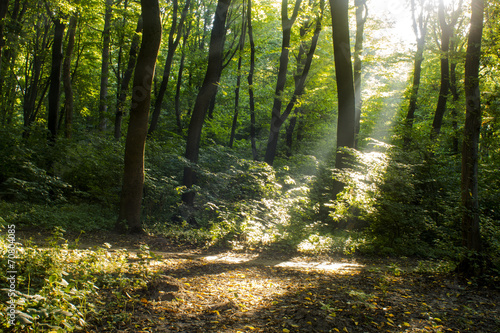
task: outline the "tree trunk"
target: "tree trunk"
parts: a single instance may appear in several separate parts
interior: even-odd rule
[[[333,39],[335,66],[338,98],[338,113],[337,136],[337,150],[335,168],[342,169],[347,166],[347,159],[349,157],[338,149],[345,147],[354,148],[355,144],[355,108],[354,93],[353,72],[351,58],[349,39],[348,8],[348,0],[330,0],[330,5],[332,20]]]
[[[121,195],[119,216],[116,226],[117,230],[122,231],[126,230],[130,233],[142,233],[141,213],[144,179],[144,153],[148,126],[151,91],[156,61],[161,40],[162,27],[158,0],[141,0],[141,6],[143,21],[143,36],[135,70],[133,84],[132,104],[130,113],[130,117],[125,147],[123,185]]]
[[[182,28],[189,9],[190,0],[187,0],[183,9],[179,23],[177,25],[178,0],[173,0],[173,20],[168,39],[168,50],[164,70],[162,81],[156,99],[148,134],[149,136],[156,130],[164,98],[168,85],[173,58],[176,50],[180,41]]]
[[[362,65],[361,56],[363,49],[363,41],[364,25],[366,21],[367,15],[367,11],[366,0],[355,0],[356,14],[356,34],[354,50],[354,82],[355,104],[355,147],[359,146],[358,145],[358,137],[360,129],[360,123],[362,107],[361,87],[361,83]]]
[[[464,139],[462,149],[461,194],[461,199],[463,207],[462,226],[462,243],[465,248],[474,253],[478,253],[482,250],[480,234],[480,228],[478,194],[478,150],[481,121],[481,112],[479,82],[479,67],[481,51],[481,44],[483,25],[484,0],[472,0],[471,20],[465,66],[465,81],[464,81],[466,100],[466,117],[464,131]],[[472,263],[465,259],[461,266],[462,270],[470,270],[472,267]],[[469,271],[464,273],[473,273]]]
[[[0,1],[0,65],[1,63],[3,46],[5,45],[4,35],[3,31],[4,31],[5,22],[5,18],[8,10],[8,5],[9,1],[5,0],[1,0],[3,1]],[[0,72],[1,70],[1,65],[0,67]],[[1,76],[1,71],[0,74]]]
[[[66,138],[71,138],[72,132],[73,106],[73,93],[71,79],[71,64],[72,56],[74,48],[75,41],[75,37],[77,22],[77,17],[73,15],[70,19],[68,31],[68,39],[63,66],[63,84],[65,95],[64,111],[65,115],[65,134]]]
[[[210,102],[216,91],[217,80],[220,76],[222,65],[225,34],[226,33],[225,24],[228,10],[231,0],[218,0],[212,28],[209,50],[208,65],[203,83],[197,96],[189,125],[185,156],[191,163],[197,163],[202,129],[206,112]],[[194,170],[190,167],[185,167],[184,172],[183,184],[188,188],[188,192],[184,193],[182,197],[183,201],[189,206],[194,206],[194,201],[195,193],[191,188],[195,181],[196,176]]]
[[[286,143],[287,149],[286,153],[287,157],[291,157],[292,156],[293,136],[294,130],[296,126],[297,122],[297,116],[295,115],[290,118],[290,120],[288,125],[286,128]]]
[[[411,3],[413,30],[416,37],[417,47],[414,59],[414,63],[412,87],[409,99],[409,105],[405,123],[405,131],[403,134],[403,149],[408,149],[411,141],[411,134],[417,106],[417,102],[421,76],[421,71],[425,46],[425,41],[427,30],[427,17],[424,17],[424,7],[422,3],[420,14],[417,19],[416,14],[416,10],[415,1],[412,0]]]
[[[279,63],[279,68],[271,117],[271,123],[269,136],[264,161],[270,165],[272,165],[276,154],[279,132],[282,125],[281,116],[282,99],[286,82],[287,72],[289,59],[289,55],[291,35],[291,29],[297,17],[301,4],[301,0],[296,0],[293,12],[292,17],[288,19],[288,0],[283,0],[281,8],[282,26],[282,32],[283,30],[281,53]]]
[[[140,34],[143,28],[143,22],[142,17],[139,17],[136,29],[136,32],[133,37],[131,42],[127,67],[120,84],[120,90],[117,103],[116,110],[115,122],[114,131],[114,139],[119,140],[121,136],[121,130],[125,104],[129,85],[136,64],[137,54],[139,48],[139,44],[141,39]]]
[[[174,101],[174,106],[176,119],[177,131],[180,135],[182,132],[181,112],[180,105],[180,101],[182,81],[182,77],[184,69],[185,63],[185,54],[186,46],[188,38],[190,31],[190,26],[184,34],[183,39],[183,44],[181,50],[181,57],[178,72],[177,78],[176,91]]]
[[[252,17],[252,0],[248,0],[248,9],[247,19],[248,31],[250,47],[250,67],[247,79],[249,87],[249,96],[250,118],[250,133],[251,145],[253,160],[257,160],[258,158],[256,144],[256,132],[255,125],[256,121],[255,116],[255,106],[253,84],[253,78],[255,66],[255,45],[253,36]]]
[[[438,12],[439,20],[442,33],[441,36],[441,82],[439,96],[432,127],[431,138],[434,139],[439,135],[441,128],[443,118],[446,111],[446,107],[449,90],[449,46],[451,34],[450,24],[449,26],[446,22],[444,4],[443,0],[440,0]]]
[[[61,74],[63,58],[63,38],[65,26],[59,18],[55,18],[54,23],[55,27],[54,32],[54,37],[52,47],[52,59],[51,63],[50,86],[49,90],[48,129],[50,133],[49,138],[51,141],[55,141],[57,135],[59,107],[60,103],[60,90]]]
[[[105,10],[104,25],[104,29],[102,34],[103,38],[102,56],[101,73],[100,87],[99,108],[99,130],[102,131],[106,130],[107,124],[106,125],[107,102],[107,95],[109,72],[109,58],[110,42],[111,36],[110,31],[112,12],[112,8],[113,0],[106,0]]]
[[[456,156],[459,152],[458,124],[458,118],[457,105],[460,97],[458,91],[457,85],[456,70],[457,63],[453,60],[450,66],[450,91],[452,95],[453,104],[450,110],[450,112],[452,119],[452,126],[453,130],[452,139],[452,154]]]
[[[235,91],[235,101],[234,112],[229,143],[229,148],[232,148],[233,146],[236,130],[239,111],[239,96],[241,81],[241,72],[243,53],[245,41],[246,33],[246,26],[247,24],[245,14],[246,16],[245,9],[245,4],[243,1],[241,32],[239,43],[239,54],[237,70],[237,79]]]
[[[24,93],[23,106],[23,122],[24,128],[23,137],[27,137],[29,134],[31,124],[36,118],[36,103],[41,82],[43,62],[43,55],[48,47],[49,41],[48,42],[50,26],[49,21],[46,16],[40,14],[36,27],[36,36],[33,41],[33,47],[30,51],[32,57],[31,61],[29,55],[26,56],[26,69],[25,76],[26,88]]]

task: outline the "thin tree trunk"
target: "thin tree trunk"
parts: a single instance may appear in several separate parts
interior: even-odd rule
[[[50,26],[49,22],[46,16],[40,14],[36,27],[36,36],[33,41],[33,47],[30,51],[32,54],[31,62],[28,54],[26,57],[26,71],[25,76],[26,88],[24,93],[23,106],[23,122],[24,128],[23,137],[27,137],[29,134],[30,127],[35,118],[34,116],[40,83],[43,65],[43,55],[47,47],[48,49],[48,41]]]
[[[414,59],[414,63],[412,87],[410,94],[408,111],[406,116],[405,125],[405,131],[403,134],[403,149],[407,150],[411,142],[413,124],[417,107],[417,102],[421,76],[421,71],[425,46],[425,40],[427,32],[427,17],[424,17],[424,3],[421,3],[419,16],[416,17],[416,10],[415,0],[411,0],[412,20],[412,25],[415,36],[416,36],[417,48]]]
[[[297,116],[293,115],[290,119],[288,126],[286,128],[286,143],[287,149],[286,153],[287,157],[288,157],[292,156],[293,136],[294,130],[296,126],[297,122]]]
[[[452,126],[453,130],[452,139],[452,154],[456,156],[459,152],[458,124],[458,118],[457,105],[460,97],[458,91],[457,86],[456,69],[457,63],[453,60],[450,66],[450,89],[452,96],[453,104],[450,110],[450,112],[452,119]]]
[[[65,134],[66,138],[71,138],[72,134],[73,110],[73,92],[71,80],[71,63],[75,42],[75,37],[77,22],[77,17],[73,15],[70,19],[68,31],[68,39],[63,66],[63,84],[65,95],[64,114],[65,112]]]
[[[49,95],[48,124],[48,129],[50,133],[49,139],[54,142],[57,136],[59,107],[60,103],[60,90],[61,76],[63,57],[63,38],[65,26],[59,18],[55,18],[54,23],[55,27],[54,32],[54,38],[52,46],[52,56],[51,69]]]
[[[190,30],[190,26],[185,33],[183,39],[183,44],[181,50],[181,57],[178,72],[177,78],[176,91],[174,99],[174,106],[176,119],[177,131],[180,135],[182,132],[181,112],[180,107],[180,100],[182,81],[182,77],[184,69],[185,63],[185,51],[188,38]]]
[[[441,128],[443,118],[446,111],[446,107],[449,90],[449,46],[451,34],[450,26],[446,22],[444,4],[443,0],[440,0],[438,12],[439,20],[442,33],[441,36],[441,81],[440,90],[431,132],[431,138],[434,139],[439,135]]]
[[[151,91],[157,56],[161,40],[162,27],[158,0],[141,0],[141,5],[143,21],[143,36],[135,70],[133,84],[132,104],[130,113],[130,117],[125,147],[123,185],[121,195],[119,216],[116,226],[117,230],[132,233],[142,233],[141,209],[144,181],[144,156],[149,116],[149,111],[151,99]]]
[[[358,137],[360,130],[360,125],[362,106],[361,88],[362,64],[361,57],[363,49],[363,41],[364,27],[367,17],[367,11],[366,0],[355,0],[356,14],[356,34],[354,50],[354,82],[355,104],[355,147],[358,147]]]
[[[202,129],[206,112],[210,101],[216,91],[217,79],[219,78],[222,67],[225,33],[226,33],[225,24],[228,10],[231,0],[218,0],[212,28],[209,50],[208,65],[203,83],[197,96],[193,110],[189,127],[187,140],[185,157],[192,163],[198,163],[199,148]],[[192,185],[195,184],[196,177],[195,172],[192,167],[185,167],[184,172],[183,184],[188,188],[188,192],[184,193],[182,197],[183,201],[189,206],[194,206],[194,201],[195,193],[192,189]],[[188,221],[194,224],[193,220]]]
[[[5,44],[4,35],[3,31],[4,31],[5,22],[5,18],[8,10],[8,5],[9,1],[5,0],[1,0],[3,1],[0,1],[0,63],[1,65],[2,58],[2,51],[3,47]],[[1,70],[1,66],[0,67],[0,72]],[[1,76],[1,71],[0,74]]]
[[[113,0],[106,0],[105,11],[103,37],[102,55],[101,74],[100,88],[99,107],[99,130],[102,131],[106,130],[107,125],[106,121],[107,105],[107,94],[109,74],[109,56],[111,35],[110,32],[112,12],[112,8]]]
[[[141,39],[140,34],[143,28],[143,23],[142,16],[140,16],[137,23],[136,32],[133,37],[131,42],[127,67],[120,84],[120,90],[117,103],[116,110],[114,132],[114,138],[118,141],[121,137],[121,130],[125,104],[130,81],[136,64],[137,55],[139,48],[139,44]]]
[[[168,50],[164,70],[162,81],[156,99],[148,134],[149,136],[156,130],[165,94],[167,89],[174,55],[182,36],[181,32],[187,15],[190,4],[190,0],[186,0],[183,10],[178,24],[177,22],[178,0],[173,0],[173,20],[168,39]]]
[[[246,26],[247,24],[245,14],[246,16],[245,9],[245,3],[243,3],[241,32],[239,44],[239,54],[237,70],[237,79],[235,91],[235,101],[234,112],[229,143],[229,148],[232,148],[233,146],[236,130],[239,111],[239,96],[241,81],[241,76],[242,76],[241,72],[243,53],[245,43],[246,31]]]
[[[251,145],[253,160],[257,160],[258,158],[256,144],[256,131],[255,106],[253,84],[253,78],[255,67],[255,45],[253,36],[252,17],[252,0],[248,0],[248,9],[247,19],[248,31],[250,47],[250,66],[249,73],[247,79],[249,87],[249,96],[250,118],[250,135]]]
[[[483,26],[484,0],[472,0],[471,20],[465,66],[465,83],[464,81],[466,100],[466,117],[464,131],[464,139],[462,149],[461,194],[461,201],[463,206],[462,225],[462,243],[465,248],[472,252],[479,253],[482,249],[480,233],[479,205],[478,196],[478,150],[481,122],[481,111],[479,81],[479,67],[481,51],[481,43]],[[470,274],[473,264],[466,258],[462,263],[461,270],[468,270],[468,272],[463,272]]]

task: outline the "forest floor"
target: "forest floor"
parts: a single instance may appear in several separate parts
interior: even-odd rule
[[[156,254],[148,263],[156,273],[146,284],[117,294],[115,290],[99,290],[97,303],[102,305],[95,317],[88,319],[89,326],[83,332],[385,332],[500,332],[500,291],[492,287],[481,287],[470,281],[459,280],[452,273],[441,273],[440,263],[407,258],[385,259],[354,256],[306,256],[275,251],[255,251],[237,252],[225,250],[206,250],[172,244],[164,238],[155,236],[123,236],[109,233],[80,236],[79,247],[88,249],[104,243],[111,245],[110,251],[123,248],[133,253],[146,244]],[[37,233],[24,234],[25,239]]]

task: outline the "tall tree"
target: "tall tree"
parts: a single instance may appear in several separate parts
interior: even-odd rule
[[[361,57],[363,49],[364,27],[368,13],[368,8],[366,4],[366,0],[355,0],[356,14],[356,33],[354,49],[354,83],[355,105],[355,133],[356,137],[355,146],[357,146],[359,132],[360,130],[360,123],[362,108],[361,83],[362,71],[362,64]]]
[[[355,104],[354,91],[353,72],[351,60],[348,14],[348,0],[330,0],[330,4],[332,23],[335,69],[337,86],[338,102],[337,144],[337,150],[335,168],[342,169],[347,166],[347,155],[340,150],[342,147],[355,148]]]
[[[132,103],[125,147],[123,184],[121,193],[119,217],[116,226],[117,230],[133,233],[142,233],[141,209],[144,181],[144,155],[148,124],[152,85],[157,57],[161,40],[162,26],[158,0],[141,0],[141,9],[143,20],[143,36],[134,74]]]
[[[182,36],[182,31],[184,24],[184,22],[187,16],[190,4],[190,0],[186,0],[179,22],[177,22],[178,0],[173,0],[172,24],[170,30],[168,40],[168,48],[162,80],[156,99],[148,134],[152,134],[155,130],[157,126],[165,95],[168,85],[174,55]]]
[[[29,133],[31,124],[35,121],[37,113],[36,112],[36,103],[41,86],[46,51],[50,48],[50,30],[51,26],[50,21],[43,11],[40,11],[36,19],[35,26],[36,28],[32,39],[30,42],[31,46],[29,52],[25,57],[25,73],[24,77],[25,85],[23,100],[23,121],[24,129],[23,136],[26,137]],[[40,5],[37,9],[41,9]]]
[[[63,64],[63,84],[65,95],[64,109],[65,119],[65,134],[66,138],[70,138],[72,134],[73,111],[74,105],[73,91],[72,87],[71,76],[71,64],[72,58],[75,42],[75,38],[77,23],[78,19],[76,14],[73,14],[70,19],[68,31],[68,40],[65,53],[65,58]]]
[[[319,12],[316,17],[315,22],[315,28],[310,43],[309,47],[306,51],[304,42],[302,52],[304,53],[297,58],[297,70],[294,76],[295,88],[292,97],[281,115],[279,120],[281,124],[280,125],[284,123],[293,110],[294,112],[294,119],[296,119],[296,113],[300,111],[300,108],[295,108],[299,98],[304,93],[306,80],[308,76],[312,61],[317,45],[322,27],[323,14],[325,1],[324,0],[320,0],[319,7]],[[305,35],[309,27],[307,27],[310,23],[306,22],[302,33]],[[291,125],[289,131],[292,131]],[[299,55],[301,52],[299,49]]]
[[[5,18],[7,13],[9,1],[5,0],[1,1],[0,2],[0,64],[1,62],[1,54],[3,46],[5,45],[4,34]]]
[[[285,88],[288,68],[290,46],[292,27],[296,20],[301,6],[301,0],[296,0],[291,17],[288,14],[288,0],[283,0],[281,7],[282,35],[282,40],[281,53],[279,61],[279,67],[273,105],[271,115],[271,123],[269,136],[264,161],[270,165],[272,165],[276,154],[279,132],[282,125],[281,116],[282,100]]]
[[[237,78],[235,92],[235,99],[233,119],[232,124],[229,143],[228,146],[232,149],[235,136],[239,111],[239,97],[242,72],[241,74],[243,56],[243,52],[245,43],[247,22],[246,17],[246,7],[244,1],[242,6],[241,27],[241,31],[239,43],[238,48],[239,52],[238,57],[237,74]]]
[[[446,20],[444,0],[439,0],[438,15],[439,23],[441,30],[441,50],[440,48],[441,56],[441,82],[437,106],[436,107],[435,115],[432,126],[431,138],[436,138],[440,132],[443,118],[446,111],[447,100],[450,89],[450,78],[449,55],[450,40],[459,16],[462,1],[459,0],[458,9],[452,11],[450,24]]]
[[[462,243],[465,248],[476,254],[482,250],[480,232],[479,206],[478,189],[478,151],[481,123],[481,105],[479,83],[479,68],[481,52],[481,45],[483,25],[484,5],[484,0],[472,0],[470,27],[466,56],[465,69],[465,78],[464,82],[466,99],[466,118],[464,128],[464,137],[462,149],[461,194],[461,201],[463,206],[462,225]],[[474,274],[472,268],[474,263],[467,258],[465,258],[460,268],[463,272],[469,274]]]
[[[197,163],[202,129],[205,117],[210,101],[216,93],[216,88],[222,67],[224,44],[226,29],[225,24],[231,0],[218,0],[214,16],[209,48],[208,64],[204,80],[197,96],[191,117],[188,132],[185,157],[192,163]],[[189,166],[184,168],[183,184],[189,189],[183,194],[182,198],[185,203],[190,206],[194,205],[195,192],[192,189],[192,185],[195,183],[196,177],[195,171]]]
[[[417,108],[417,104],[418,94],[420,86],[422,65],[427,31],[428,16],[425,12],[426,8],[426,0],[418,0],[418,9],[416,5],[415,0],[411,0],[412,22],[412,26],[416,39],[417,45],[417,49],[415,53],[414,60],[413,77],[409,100],[409,104],[405,122],[405,130],[403,138],[404,140],[404,148],[406,149],[409,145],[411,141],[411,132]]]
[[[134,35],[130,46],[129,55],[127,66],[122,78],[120,84],[116,108],[115,122],[114,129],[114,136],[116,140],[120,140],[121,134],[122,121],[124,114],[124,109],[130,82],[136,63],[137,55],[139,48],[139,44],[141,39],[140,34],[143,28],[143,21],[141,15],[138,20],[136,30]]]
[[[250,49],[250,67],[249,72],[247,78],[249,94],[250,121],[250,135],[252,154],[254,160],[258,159],[256,146],[255,111],[254,91],[253,84],[253,79],[255,67],[255,46],[253,34],[252,17],[252,0],[248,0],[247,17],[247,23],[249,39]]]
[[[58,118],[60,103],[60,89],[63,55],[63,39],[65,26],[60,17],[53,17],[54,27],[54,34],[52,46],[52,55],[50,81],[49,95],[48,124],[48,129],[50,133],[49,137],[52,141],[56,139],[58,127]]]
[[[99,130],[103,131],[107,128],[106,120],[106,116],[108,103],[107,98],[108,94],[107,93],[109,77],[109,58],[110,52],[111,30],[111,26],[112,10],[113,0],[106,0],[105,7],[104,26],[102,36],[103,41],[102,45],[101,68],[100,93],[99,98]]]
[[[178,133],[182,133],[182,128],[183,128],[181,120],[181,106],[180,102],[181,96],[181,88],[183,80],[182,79],[185,66],[186,52],[187,43],[191,28],[191,24],[189,24],[185,30],[183,34],[183,43],[181,49],[181,57],[178,70],[177,77],[176,90],[174,100],[174,106],[176,119],[177,131]]]

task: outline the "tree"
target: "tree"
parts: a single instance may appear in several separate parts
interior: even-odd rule
[[[116,228],[121,231],[126,230],[130,233],[142,233],[141,208],[144,180],[144,156],[151,96],[151,89],[157,57],[161,40],[162,27],[158,0],[141,0],[141,9],[143,20],[143,36],[134,75],[132,103],[125,147],[124,168],[123,184],[121,194],[119,215]]]
[[[182,31],[184,24],[184,22],[187,16],[190,4],[190,0],[186,0],[179,22],[177,24],[178,1],[174,0],[173,3],[172,24],[170,30],[168,40],[168,50],[164,68],[163,76],[155,103],[151,121],[148,133],[150,135],[154,132],[157,126],[165,95],[168,85],[174,55],[182,36]]]
[[[24,76],[25,86],[23,100],[23,121],[24,129],[23,136],[28,137],[31,125],[35,121],[37,113],[37,99],[42,86],[45,55],[46,51],[50,48],[50,31],[51,26],[50,21],[43,11],[41,11],[37,16],[35,25],[36,29],[30,42],[31,48],[25,58],[25,69]],[[41,9],[40,4],[37,9]]]
[[[283,123],[281,120],[281,114],[282,100],[286,83],[287,72],[288,68],[292,27],[297,18],[301,3],[301,0],[296,0],[291,17],[288,14],[288,0],[283,0],[281,7],[282,35],[282,40],[281,53],[279,61],[279,67],[273,105],[271,115],[271,123],[269,136],[264,161],[270,165],[272,165],[275,158],[280,129]]]
[[[319,5],[320,9],[315,21],[313,36],[310,42],[306,42],[305,38],[309,33],[313,24],[310,16],[302,22],[299,33],[301,41],[296,59],[296,71],[294,76],[295,88],[294,94],[291,101],[288,103],[288,107],[280,118],[284,122],[292,110],[294,108],[298,98],[303,94],[305,87],[305,81],[308,75],[312,60],[318,41],[322,25],[324,6],[324,0],[321,0]],[[291,156],[292,152],[293,132],[297,123],[297,119],[303,108],[299,107],[295,108],[292,116],[286,129],[286,134],[287,156]],[[312,5],[312,1],[310,1],[310,5]]]
[[[427,30],[428,15],[425,15],[426,0],[417,0],[419,4],[418,18],[416,14],[417,10],[415,0],[411,0],[412,20],[412,27],[416,38],[417,48],[414,58],[414,62],[412,86],[410,91],[409,104],[405,122],[404,143],[403,147],[407,149],[411,141],[411,132],[415,116],[415,112],[417,109],[417,104],[418,94],[420,86],[423,57],[425,46],[425,42]]]
[[[134,35],[132,39],[129,52],[129,57],[126,70],[121,80],[120,85],[117,102],[115,119],[114,134],[115,139],[119,140],[121,136],[121,132],[122,120],[124,115],[124,111],[127,94],[129,88],[129,84],[136,64],[137,55],[139,48],[139,44],[141,39],[140,34],[143,28],[143,23],[142,16],[140,16],[137,23],[136,33]]]
[[[355,146],[357,146],[358,136],[360,129],[360,123],[362,107],[361,87],[362,65],[361,56],[363,49],[363,42],[364,26],[367,18],[368,12],[368,8],[366,4],[366,0],[355,0],[356,14],[356,33],[354,51],[354,83],[355,105],[355,133],[356,137]]]
[[[252,17],[252,1],[248,0],[248,6],[247,22],[249,39],[250,47],[250,67],[249,72],[247,78],[249,94],[250,121],[250,135],[252,154],[254,160],[257,160],[256,136],[255,123],[255,105],[254,96],[253,79],[255,67],[255,46],[253,34]]]
[[[99,102],[99,130],[104,131],[106,128],[106,115],[108,102],[107,99],[107,94],[109,75],[109,63],[110,47],[111,35],[110,31],[111,27],[112,7],[112,0],[106,0],[105,8],[104,25],[102,36],[103,41],[102,46],[102,53],[100,89]]]
[[[52,47],[52,55],[50,79],[49,98],[48,121],[48,129],[50,133],[49,137],[52,142],[56,139],[58,126],[58,118],[60,102],[60,87],[63,56],[63,38],[65,26],[60,17],[53,17],[52,19],[54,23],[54,35]],[[47,7],[49,13],[50,15],[50,11]]]
[[[235,92],[234,112],[229,143],[228,146],[232,149],[235,136],[239,111],[239,97],[241,81],[241,71],[242,65],[243,53],[245,42],[247,21],[246,18],[246,9],[245,2],[243,2],[242,9],[241,28],[241,32],[238,47],[239,54],[238,54],[237,77]]]
[[[463,211],[461,227],[462,231],[462,245],[468,250],[475,254],[479,254],[482,249],[481,242],[480,229],[478,187],[478,151],[481,122],[481,105],[479,85],[479,68],[481,52],[481,45],[483,25],[484,0],[472,0],[471,18],[466,55],[465,70],[465,78],[464,82],[466,101],[466,118],[464,128],[464,137],[462,149],[461,192],[461,202],[463,207]],[[477,274],[477,272],[473,272],[474,259],[465,258],[458,269],[467,274]]]
[[[4,37],[4,33],[5,19],[7,13],[8,7],[8,1],[1,1],[0,4],[0,64],[1,62],[1,55],[2,49],[5,43]],[[0,69],[1,71],[1,67],[0,65]]]
[[[188,131],[185,157],[192,163],[197,163],[198,159],[201,135],[204,119],[210,102],[216,92],[217,81],[221,76],[225,35],[226,31],[225,26],[226,19],[231,0],[218,0],[214,16],[209,48],[208,65],[203,83],[198,93],[192,113]],[[188,191],[184,193],[182,197],[184,202],[189,206],[194,206],[194,201],[195,193],[192,189],[192,185],[195,183],[196,177],[195,172],[191,166],[186,166],[184,170],[183,184],[187,187]]]
[[[337,86],[338,104],[337,143],[337,150],[335,166],[338,170],[347,167],[347,160],[348,156],[340,150],[342,147],[355,148],[355,105],[353,75],[349,37],[348,8],[348,0],[330,0],[330,5],[332,21],[335,69]]]
[[[451,15],[452,16],[450,24],[446,22],[444,0],[439,1],[438,13],[439,23],[441,30],[441,82],[437,106],[436,107],[435,115],[432,126],[431,138],[436,138],[440,133],[442,122],[446,109],[447,100],[450,89],[450,75],[449,58],[450,40],[452,36],[454,28],[457,22],[461,7],[461,2],[459,0],[458,9],[454,10]]]
[[[70,138],[72,134],[72,125],[74,102],[73,92],[71,80],[71,63],[73,51],[74,49],[76,29],[78,20],[76,14],[73,14],[70,19],[68,31],[68,40],[65,53],[65,58],[63,64],[63,84],[65,95],[64,111],[65,117],[65,134],[66,138]]]

